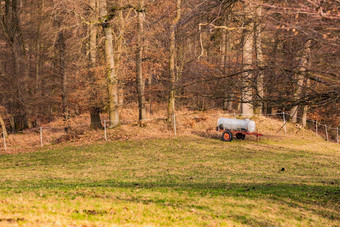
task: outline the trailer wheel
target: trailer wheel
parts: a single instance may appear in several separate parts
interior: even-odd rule
[[[233,138],[233,136],[231,132],[227,130],[223,132],[222,135],[222,140],[228,142],[230,142]]]
[[[246,136],[245,135],[241,133],[237,133],[236,136],[237,139],[244,140]]]

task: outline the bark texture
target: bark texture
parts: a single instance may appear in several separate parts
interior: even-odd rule
[[[144,0],[140,0],[140,3],[139,8],[137,11],[138,16],[137,29],[137,42],[136,63],[136,73],[137,79],[136,77],[137,85],[138,104],[139,108],[139,121],[141,122],[145,120],[146,118],[145,95],[145,84],[143,76],[143,64],[142,64],[144,40],[143,38],[144,32],[144,17],[143,13],[144,9]]]
[[[68,90],[67,75],[65,72],[65,53],[66,45],[65,41],[64,32],[62,29],[58,34],[55,49],[56,47],[56,66],[58,77],[61,79],[62,87],[61,97],[62,101],[62,112],[65,126],[65,130],[67,134],[69,131],[69,118],[68,97]]]
[[[245,22],[244,38],[243,47],[243,66],[244,72],[242,76],[243,80],[242,93],[242,103],[241,107],[242,115],[246,117],[251,117],[253,114],[253,107],[251,103],[253,99],[251,82],[252,78],[252,73],[247,70],[252,70],[253,56],[254,37],[253,33],[254,29],[253,14],[253,8],[250,4],[245,6],[246,15]]]
[[[256,58],[256,62],[258,70],[258,72],[256,80],[256,89],[255,106],[255,113],[258,114],[262,114],[264,105],[262,99],[263,101],[264,95],[264,75],[263,71],[264,61],[262,47],[262,32],[263,28],[261,20],[262,18],[262,7],[260,4],[256,9],[256,16],[255,37],[255,42]]]
[[[120,125],[119,107],[118,90],[118,81],[116,73],[115,64],[114,50],[113,43],[113,32],[110,23],[106,20],[108,13],[106,0],[100,0],[100,10],[101,24],[103,28],[104,32],[105,40],[105,54],[106,66],[107,82],[109,101],[109,128],[113,128]]]
[[[309,82],[308,83],[308,79],[306,76],[306,69],[308,68],[309,60],[309,59],[311,55],[311,45],[312,41],[308,40],[305,44],[301,58],[300,64],[299,75],[297,75],[297,88],[294,94],[294,98],[296,102],[297,101],[299,100],[303,94],[303,89],[308,86]],[[302,115],[307,114],[307,111],[308,107],[306,107],[297,105],[292,107],[291,111],[292,117],[292,122],[296,123],[298,119],[299,110],[301,107],[303,112]],[[306,120],[302,121],[305,122],[303,126],[306,126]],[[304,118],[306,119],[306,115]]]
[[[94,129],[102,129],[103,127],[101,123],[100,112],[101,112],[101,108],[97,105],[95,101],[97,96],[97,92],[95,87],[96,85],[95,84],[96,80],[94,67],[96,67],[97,59],[97,35],[98,31],[97,27],[95,23],[99,15],[98,14],[98,0],[90,0],[90,4],[92,17],[90,28],[89,51],[89,72],[90,88],[91,86],[90,93],[90,110],[91,128]]]
[[[176,85],[176,27],[181,17],[181,0],[177,0],[176,7],[176,15],[170,27],[170,59],[169,63],[170,79],[170,88],[168,106],[168,122],[172,122],[173,120],[173,116],[175,113],[175,105]]]
[[[9,136],[8,135],[5,123],[4,122],[2,114],[0,114],[0,123],[2,128],[2,132],[3,132],[5,137]]]
[[[41,36],[41,32],[43,16],[43,11],[45,3],[45,0],[40,0],[39,3],[40,5],[38,13],[39,17],[39,20],[37,28],[36,44],[35,42],[36,47],[36,51],[35,56],[36,56],[35,69],[35,78],[36,82],[35,91],[36,99],[41,100],[42,96],[42,92],[41,65],[41,47],[42,43]],[[38,126],[39,124],[39,117],[42,113],[41,108],[41,104],[35,107],[36,122]]]

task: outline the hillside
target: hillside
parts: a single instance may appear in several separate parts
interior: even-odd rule
[[[64,146],[65,142],[75,145],[80,145],[91,144],[96,142],[100,143],[105,142],[104,130],[90,130],[90,120],[88,114],[74,117],[70,122],[71,128],[69,136],[66,136],[64,129],[65,125],[62,119],[57,119],[47,124],[42,124],[42,132],[41,136],[39,127],[22,131],[21,133],[12,134],[6,139],[7,151],[1,148],[0,152],[11,153],[15,153],[30,152],[38,150],[54,149],[55,147]],[[138,118],[137,106],[132,106],[123,110],[121,114],[125,118],[120,127],[112,130],[107,130],[107,137],[108,141],[136,140],[158,138],[170,138],[174,137],[174,132],[166,121],[166,108],[161,106],[152,114],[148,116],[148,120],[146,120],[143,127],[139,127],[136,121]],[[176,119],[176,130],[177,136],[196,135],[206,138],[213,138],[217,139],[221,135],[215,131],[217,119],[220,117],[239,118],[234,114],[219,110],[199,111],[190,111],[185,109],[177,112]],[[271,116],[257,116],[252,118],[256,123],[256,131],[264,135],[263,139],[277,140],[288,139],[303,139],[307,141],[325,141],[325,130],[319,125],[318,136],[311,130],[305,130],[298,124],[287,122],[286,133],[284,132],[282,115],[278,114]],[[336,131],[328,130],[330,140]],[[106,115],[102,115],[102,123],[104,127],[104,119],[108,119]],[[255,137],[247,137],[247,140],[255,140]],[[3,140],[0,140],[0,147],[3,148]],[[310,128],[314,129],[315,124],[310,124]],[[43,145],[41,149],[41,141]]]
[[[48,146],[39,151],[15,154],[1,154],[0,159],[0,225],[16,224],[31,226],[55,226],[74,225],[78,226],[109,225],[148,225],[154,226],[165,225],[176,226],[203,225],[218,226],[222,225],[233,226],[249,225],[254,226],[335,226],[340,225],[339,201],[340,197],[340,145],[326,142],[311,132],[292,125],[287,126],[289,134],[285,136],[282,130],[276,134],[280,127],[280,120],[261,118],[256,119],[259,131],[267,135],[257,143],[254,138],[226,143],[221,141],[214,130],[214,116],[202,120],[187,128],[179,128],[179,136],[172,138],[170,129],[158,134],[161,130],[157,128],[153,131],[150,123],[145,129],[133,126],[123,126],[118,130],[109,130],[109,142],[99,141],[86,145],[77,142]],[[129,132],[130,139],[123,138],[112,140],[123,132]],[[179,125],[184,125],[184,115],[179,121]],[[127,127],[135,127],[135,131],[131,132]]]

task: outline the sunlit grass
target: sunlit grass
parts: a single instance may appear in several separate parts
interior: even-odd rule
[[[265,139],[259,142],[246,140],[226,143],[216,139],[209,139],[196,136],[188,136],[175,139],[155,139],[136,141],[124,141],[77,147],[70,146],[47,151],[22,154],[0,156],[0,225],[6,225],[10,223],[18,223],[24,225],[109,225],[113,224],[168,225],[247,225],[264,226],[283,225],[304,226],[308,225],[327,226],[336,226],[340,224],[340,165],[340,150],[338,145],[319,141],[308,143],[298,139],[279,140],[275,142]]]

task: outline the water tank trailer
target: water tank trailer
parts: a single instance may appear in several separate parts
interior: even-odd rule
[[[223,118],[219,118],[217,122],[216,132],[217,131],[219,131],[223,132],[222,135],[222,140],[228,142],[230,142],[233,138],[233,133],[237,139],[245,140],[246,135],[252,135],[256,136],[257,140],[259,136],[263,136],[264,135],[255,132],[256,125],[254,121],[247,119],[237,119]]]

